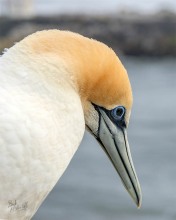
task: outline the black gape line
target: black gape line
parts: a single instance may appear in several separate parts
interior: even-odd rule
[[[128,153],[126,140],[124,131],[122,128],[123,135],[125,142],[125,147],[128,159],[130,161],[129,153]],[[132,181],[131,182],[133,186],[134,190],[135,191],[138,202],[140,201],[140,200],[135,187]],[[137,182],[137,180],[136,175],[133,168],[131,163],[130,162],[131,169],[133,172],[134,176]],[[128,172],[128,175],[130,178],[131,181],[131,178]]]
[[[97,135],[98,136],[94,135],[97,140],[98,140],[99,134],[100,125],[101,121],[101,116],[100,118],[101,115],[99,109],[100,107],[93,103],[92,104],[94,107],[96,111],[97,112],[99,117],[98,118],[98,128]]]

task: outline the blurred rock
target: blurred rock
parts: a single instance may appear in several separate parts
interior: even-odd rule
[[[154,15],[141,15],[133,13],[122,12],[117,15],[108,16],[74,15],[63,15],[52,17],[37,17],[30,19],[18,19],[0,18],[0,52],[3,48],[12,46],[14,42],[18,41],[30,34],[39,30],[48,29],[55,29],[70,30],[101,41],[107,44],[115,50],[116,52],[134,56],[176,56],[176,14],[164,11]]]

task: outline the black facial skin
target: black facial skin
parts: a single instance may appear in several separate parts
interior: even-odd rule
[[[115,125],[122,128],[126,128],[127,127],[125,121],[125,115],[126,111],[125,107],[121,106],[119,106],[111,110],[108,110],[102,107],[96,106],[98,105],[93,104],[94,107],[96,111],[100,114],[99,112],[99,108],[103,110]]]

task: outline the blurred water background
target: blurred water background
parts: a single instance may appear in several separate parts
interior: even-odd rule
[[[126,192],[116,172],[101,148],[91,135],[86,132],[83,141],[65,173],[38,211],[33,220],[176,220],[176,57],[175,56],[176,26],[169,26],[174,20],[171,19],[176,11],[176,0],[153,0],[133,1],[133,0],[114,0],[104,1],[97,0],[34,0],[31,8],[31,3],[25,9],[23,3],[29,1],[24,0],[19,14],[14,11],[19,11],[19,0],[16,3],[11,9],[4,4],[11,0],[0,0],[0,48],[11,46],[18,39],[17,35],[20,35],[19,39],[22,37],[37,30],[53,27],[52,25],[53,21],[58,21],[58,28],[64,24],[65,29],[72,29],[89,36],[103,40],[110,45],[120,54],[122,61],[127,69],[133,90],[134,102],[130,125],[128,131],[129,141],[133,159],[143,192],[143,203],[139,211],[135,206]],[[163,24],[167,27],[163,33],[172,33],[167,39],[172,39],[172,44],[167,44],[167,41],[162,40],[161,45],[166,45],[165,50],[173,52],[171,53],[154,53],[150,51],[156,51],[160,49],[159,46],[155,47],[158,40],[150,43],[155,35],[160,39],[164,35],[159,30],[156,35],[155,31],[158,28],[162,30]],[[140,23],[139,29],[143,31],[135,33],[130,28],[134,18],[132,15],[135,10],[135,13],[145,14],[154,14],[148,17],[140,17],[137,20],[143,21]],[[126,34],[119,38],[119,27],[124,28],[123,20],[110,20],[111,13],[116,15],[120,14],[124,18],[128,17],[127,23],[130,25],[125,26],[124,32],[127,34],[127,41],[122,40],[126,37]],[[129,53],[129,49],[136,39],[139,39],[142,43],[145,39],[145,35],[148,40],[142,52],[140,45],[135,46],[135,53]],[[164,23],[156,23],[155,14],[161,13],[157,11],[170,11],[165,18]],[[109,17],[103,17],[104,24],[111,22],[106,26],[94,22],[95,17],[91,17],[92,12],[94,16],[108,14]],[[81,26],[82,17],[75,19],[74,14],[89,14],[86,21],[87,23]],[[40,25],[36,21],[28,19],[38,15],[41,20]],[[51,19],[51,15],[65,14],[64,17],[55,18],[55,20]],[[71,26],[67,20],[71,13],[73,17],[69,18],[72,21]],[[100,36],[101,31],[97,31],[103,28],[106,34]],[[23,19],[23,22],[19,25],[16,24]],[[122,49],[121,42],[126,45]],[[151,19],[144,31],[149,18]],[[45,20],[50,21],[50,26]],[[150,30],[155,21],[155,26]],[[86,30],[89,21],[89,28]],[[157,17],[157,22],[161,21]],[[147,50],[149,46],[151,50]],[[111,30],[108,29],[111,26]]]
[[[176,1],[174,0],[143,0],[139,1],[131,0],[95,0],[97,1],[91,0],[83,0],[85,1],[77,0],[49,0],[30,0],[33,4],[29,4],[29,0],[24,0],[19,4],[25,4],[33,8],[33,13],[39,15],[53,14],[64,13],[110,13],[114,12],[115,14],[117,11],[124,10],[128,10],[144,13],[152,13],[161,10],[169,10],[176,11]],[[14,7],[18,7],[18,0],[0,0],[0,4],[4,6],[1,7],[1,13],[4,13],[3,10],[8,10],[9,5],[8,2],[12,1],[16,1],[16,6],[12,6]]]

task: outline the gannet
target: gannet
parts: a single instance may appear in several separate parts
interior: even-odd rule
[[[120,177],[125,187],[137,205],[141,206],[141,191],[130,153],[126,130],[128,126],[133,99],[131,87],[127,73],[119,58],[111,48],[100,42],[69,31],[53,30],[36,32],[25,38],[6,51],[0,58],[0,180],[0,219],[20,220],[31,219],[37,210],[64,172],[81,142],[86,127],[102,146]]]

